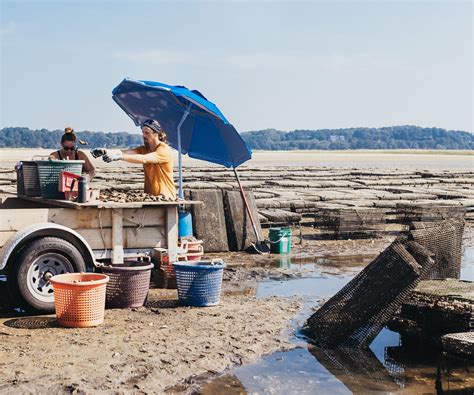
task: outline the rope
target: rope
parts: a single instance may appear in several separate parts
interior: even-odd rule
[[[146,207],[142,207],[142,217],[140,222],[137,222],[129,218],[125,217],[122,215],[123,220],[127,221],[137,226],[134,228],[135,236],[137,236],[138,232],[138,230],[144,227],[144,220],[146,211]]]
[[[123,220],[125,220],[137,226],[136,230],[143,228],[144,226],[145,210],[147,209],[143,208],[142,214],[142,218],[140,222],[137,222],[129,218],[122,216]]]
[[[358,208],[354,208],[354,210],[357,215],[361,221],[362,223],[360,224],[365,225],[366,223],[364,219],[363,219],[357,209]]]
[[[300,240],[299,245],[303,245],[303,236],[302,231],[301,222],[298,223],[299,227],[299,234]]]

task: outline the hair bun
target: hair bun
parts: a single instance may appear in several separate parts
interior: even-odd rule
[[[163,131],[162,131],[158,133],[158,137],[159,141],[166,143],[168,143],[167,134]]]
[[[71,127],[67,127],[64,129],[64,133],[66,134],[70,133],[74,133],[74,129]]]

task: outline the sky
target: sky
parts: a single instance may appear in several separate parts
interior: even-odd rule
[[[210,1],[41,1],[16,1],[0,0],[1,80],[0,127],[23,126],[35,129],[60,129],[70,125],[76,130],[140,132],[111,99],[111,91],[124,78],[152,80],[199,90],[220,108],[227,118],[240,132],[273,128],[281,130],[411,125],[473,131],[473,3],[469,1]]]

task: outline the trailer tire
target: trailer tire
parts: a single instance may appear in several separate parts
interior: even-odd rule
[[[85,261],[78,249],[71,243],[63,239],[56,237],[43,237],[33,241],[22,248],[17,257],[17,261],[14,267],[14,284],[19,296],[24,303],[24,307],[28,310],[33,310],[43,312],[54,312],[54,296],[52,287],[48,279],[54,275],[70,272],[85,272],[86,268]]]

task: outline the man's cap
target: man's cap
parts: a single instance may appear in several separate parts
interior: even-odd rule
[[[163,131],[163,130],[159,122],[155,120],[149,119],[148,119],[141,124],[141,128],[145,126],[151,129],[156,133],[159,133]]]

